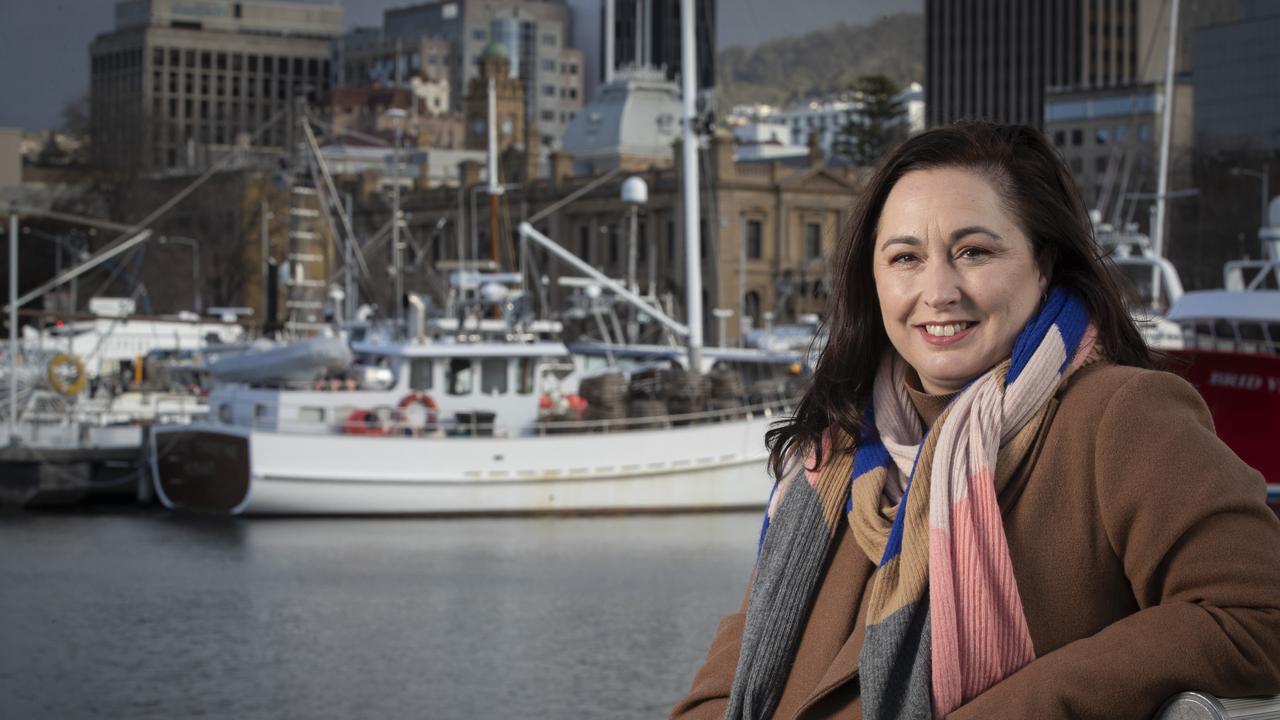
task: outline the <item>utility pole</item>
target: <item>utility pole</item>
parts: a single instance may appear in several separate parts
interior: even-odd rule
[[[1178,38],[1179,0],[1172,0],[1170,4],[1170,15],[1169,34],[1164,81],[1164,93],[1161,122],[1162,127],[1155,215],[1152,231],[1153,250],[1156,256],[1163,257],[1166,216],[1166,200],[1172,120],[1174,101],[1174,93],[1173,78]]]

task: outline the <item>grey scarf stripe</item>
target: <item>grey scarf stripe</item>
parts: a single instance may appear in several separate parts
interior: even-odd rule
[[[927,600],[908,604],[878,623],[868,627],[860,657],[860,681],[864,720],[932,720],[931,645],[929,606]]]
[[[804,627],[834,532],[823,520],[819,493],[808,482],[801,470],[786,492],[765,537],[750,597],[737,668],[725,716],[727,720],[754,720],[770,717],[780,697]]]

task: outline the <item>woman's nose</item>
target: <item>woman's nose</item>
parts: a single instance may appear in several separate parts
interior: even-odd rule
[[[948,307],[957,304],[960,300],[962,295],[960,289],[959,277],[954,268],[947,262],[932,262],[926,267],[925,272],[919,276],[923,286],[921,294],[922,299],[929,307],[937,309]]]

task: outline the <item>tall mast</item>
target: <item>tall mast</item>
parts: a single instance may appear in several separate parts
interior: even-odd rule
[[[503,191],[498,181],[497,140],[496,83],[496,76],[490,75],[488,82],[487,102],[488,130],[488,177],[487,181],[489,198],[491,257],[496,264],[499,260],[499,196]]]
[[[700,207],[698,193],[699,174],[697,161],[696,108],[696,62],[694,20],[694,0],[681,0],[681,68],[683,119],[682,167],[686,274],[686,304],[688,336],[689,372],[700,373],[703,338],[702,319],[702,289],[700,259]]]
[[[1158,175],[1158,181],[1154,227],[1151,232],[1154,252],[1158,257],[1163,257],[1166,217],[1166,196],[1168,189],[1168,172],[1174,99],[1173,76],[1176,57],[1179,8],[1179,0],[1170,0],[1170,10],[1169,33],[1164,80],[1161,140]]]

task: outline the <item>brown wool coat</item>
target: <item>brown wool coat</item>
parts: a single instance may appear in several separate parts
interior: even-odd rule
[[[999,498],[1014,568],[1037,659],[948,716],[956,720],[1000,718],[1150,718],[1168,696],[1193,688],[1228,697],[1280,693],[1280,522],[1265,504],[1265,482],[1215,437],[1207,407],[1190,385],[1168,373],[1098,363],[1080,370],[1051,402],[1050,413],[1026,461]],[[872,566],[842,521],[775,718],[859,718],[858,659],[864,633],[865,589]],[[737,662],[745,613],[744,607],[721,621],[705,661],[671,718],[722,718]],[[927,423],[942,409],[925,395],[915,402]]]

